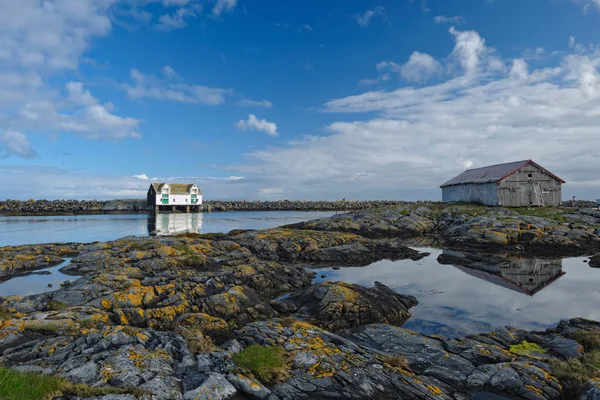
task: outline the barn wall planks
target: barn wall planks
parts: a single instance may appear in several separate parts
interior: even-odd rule
[[[559,206],[561,201],[561,183],[543,171],[532,165],[528,165],[499,183],[498,190],[498,202],[500,206],[513,207],[532,205],[539,205],[534,192],[534,185],[538,185],[541,190],[544,206]]]
[[[485,205],[489,205],[493,206],[498,205],[498,193],[497,191],[498,183],[487,183],[483,184],[467,184],[448,186],[442,188],[442,202],[466,202],[479,203]]]

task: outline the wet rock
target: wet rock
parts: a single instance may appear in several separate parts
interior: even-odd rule
[[[600,268],[600,254],[599,254],[590,258],[589,265],[590,267],[595,268]]]
[[[291,294],[279,303],[292,304],[301,318],[305,318],[326,329],[333,331],[376,322],[385,322],[396,325],[401,325],[411,316],[408,309],[416,305],[418,301],[413,297],[399,294],[381,283],[376,282],[373,288],[367,288],[342,282],[325,282],[314,284],[307,288]]]

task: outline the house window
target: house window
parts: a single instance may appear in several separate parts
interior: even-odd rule
[[[533,174],[532,173],[528,173],[528,177],[529,179],[533,179]]]

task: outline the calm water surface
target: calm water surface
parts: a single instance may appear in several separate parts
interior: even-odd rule
[[[417,250],[431,252],[430,256],[418,261],[406,260],[393,262],[384,260],[365,267],[349,267],[335,270],[331,268],[317,269],[318,281],[329,280],[338,280],[372,287],[375,281],[380,281],[400,293],[414,295],[420,304],[411,310],[413,316],[403,327],[425,333],[451,337],[480,332],[509,325],[519,328],[541,330],[555,325],[562,319],[578,317],[600,320],[600,269],[591,268],[584,262],[587,258],[568,258],[560,260],[514,259],[499,271],[492,264],[480,269],[471,269],[463,266],[445,265],[438,263],[437,258],[443,251],[438,249],[421,248]],[[320,278],[323,273],[327,278]]]
[[[336,212],[287,212],[271,211],[269,212],[230,212],[183,214],[159,214],[156,218],[146,214],[121,215],[39,216],[20,216],[14,217],[0,216],[0,246],[60,242],[87,242],[112,240],[131,235],[144,236],[151,234],[173,234],[191,232],[204,233],[227,232],[234,229],[264,229],[333,215]]]
[[[60,288],[60,284],[70,280],[72,281],[78,278],[66,275],[59,272],[59,270],[69,264],[70,259],[65,259],[65,261],[57,266],[36,271],[36,273],[27,276],[14,278],[0,284],[0,296],[11,296],[15,295],[22,296],[30,295],[57,290]],[[47,287],[50,283],[53,287]]]

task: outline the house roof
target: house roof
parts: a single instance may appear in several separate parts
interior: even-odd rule
[[[170,189],[170,194],[179,195],[186,194],[190,194],[192,187],[196,184],[187,184],[169,183],[168,185]],[[160,193],[162,190],[166,183],[152,183],[151,185],[154,189],[156,193]],[[198,190],[199,194],[203,194],[202,193],[199,187]]]
[[[463,184],[479,184],[497,182],[504,180],[522,168],[530,164],[540,169],[561,183],[565,183],[565,181],[560,178],[531,160],[525,160],[495,165],[479,168],[466,170],[466,171],[443,184],[441,187]]]

